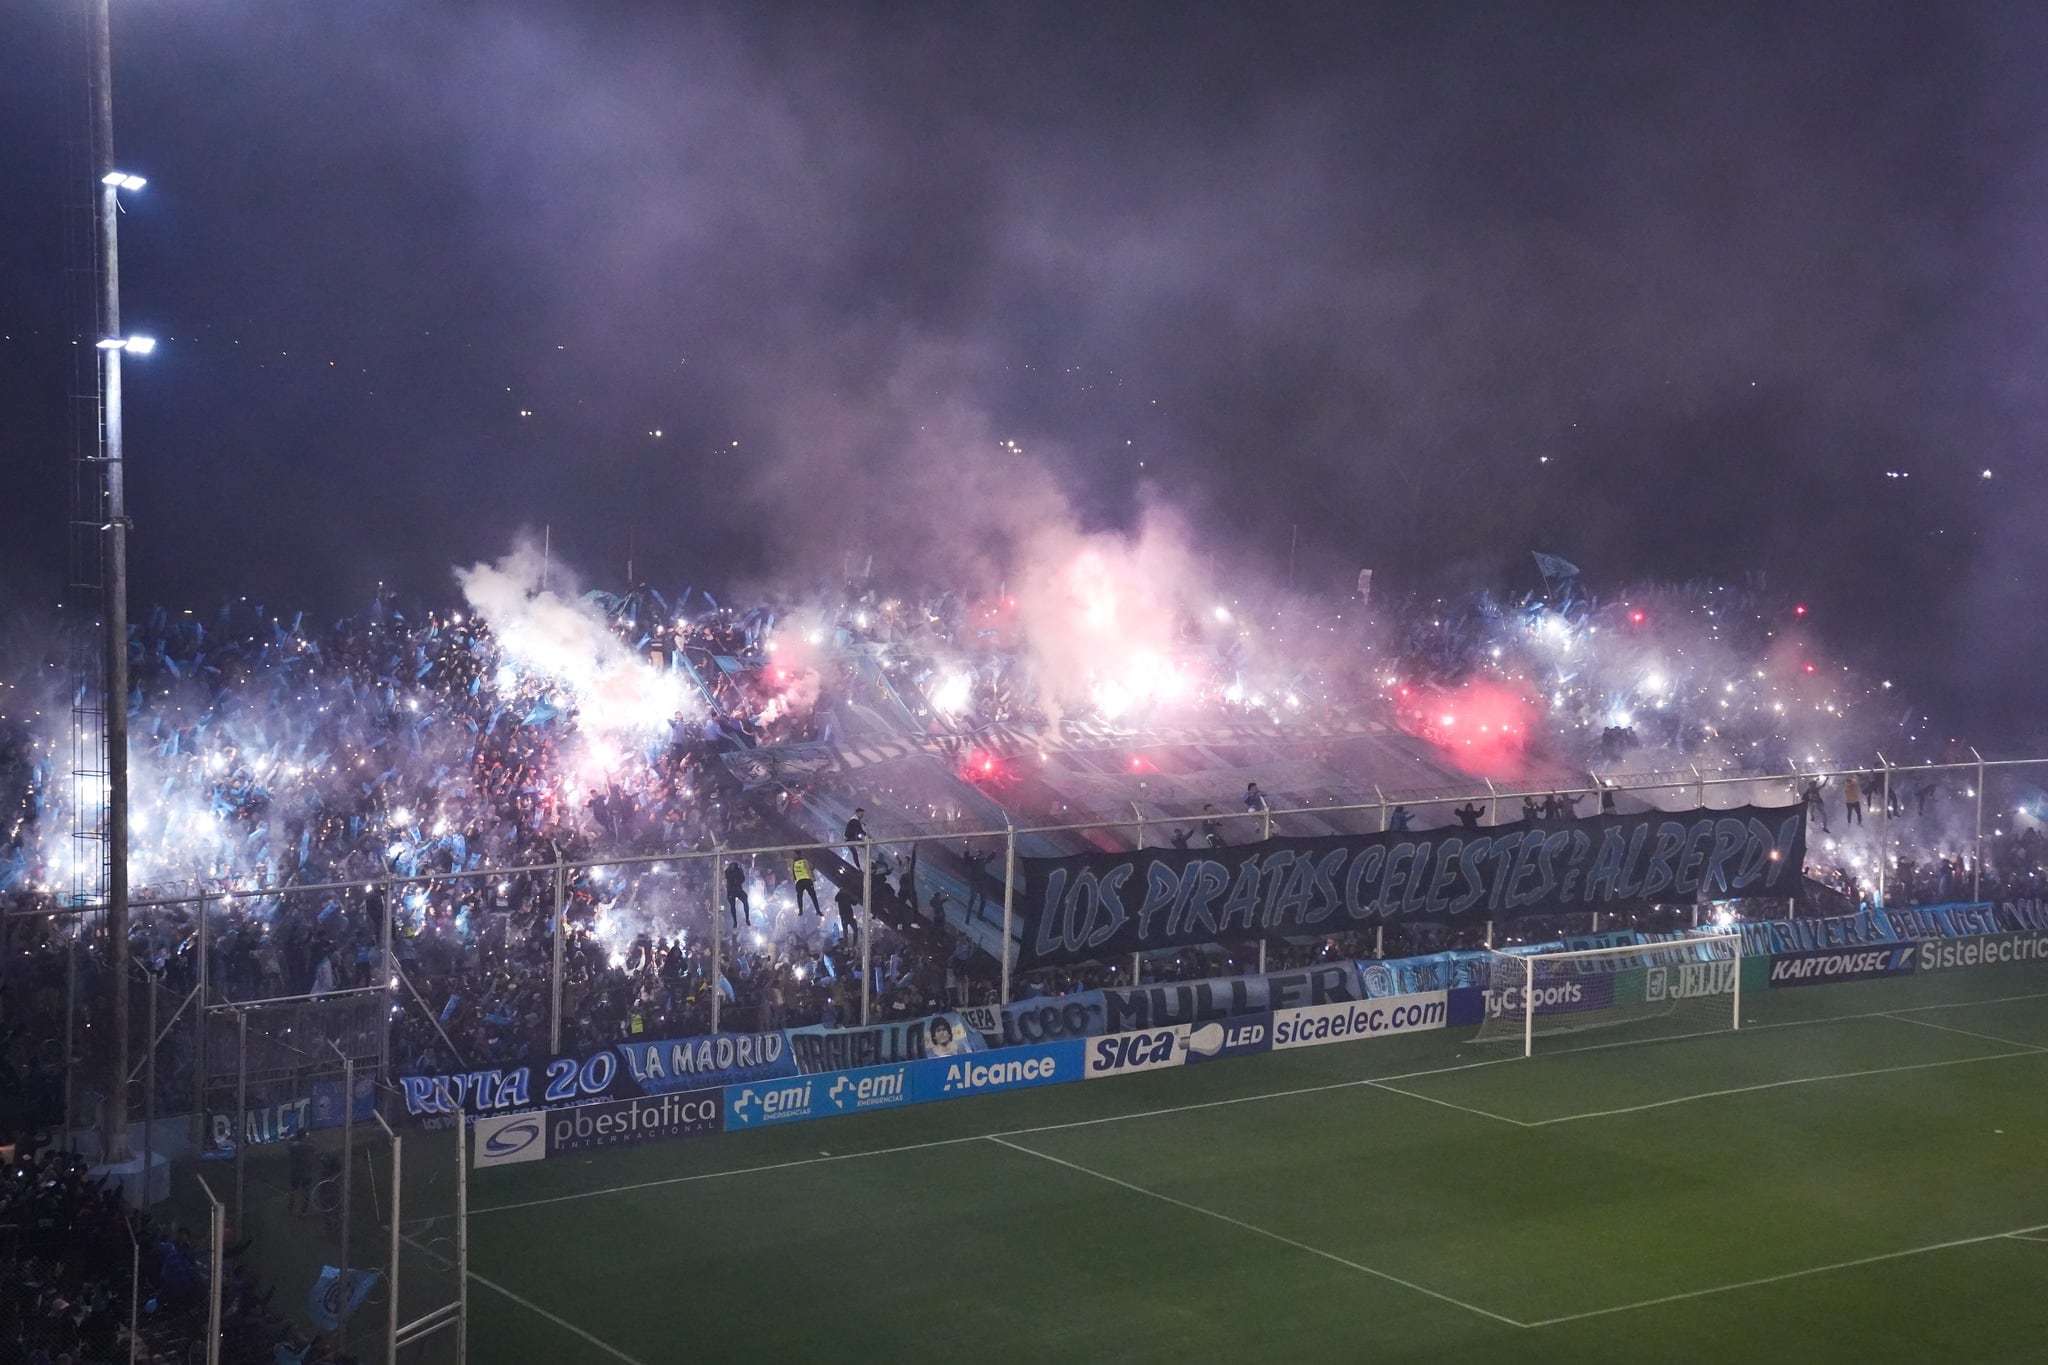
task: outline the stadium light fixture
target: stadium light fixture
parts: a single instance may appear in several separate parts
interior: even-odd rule
[[[101,184],[115,189],[139,190],[148,183],[145,177],[117,171],[110,171],[102,177]]]
[[[96,344],[99,349],[111,351],[125,351],[138,355],[148,355],[156,348],[157,342],[153,337],[143,336],[131,336],[124,338],[114,337],[101,339]]]

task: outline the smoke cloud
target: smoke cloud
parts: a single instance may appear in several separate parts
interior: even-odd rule
[[[574,707],[580,731],[587,737],[618,743],[664,736],[677,720],[703,714],[701,702],[690,693],[680,675],[658,667],[629,650],[595,605],[576,599],[563,567],[550,563],[541,546],[528,534],[495,563],[479,563],[454,572],[464,597],[480,619],[488,625],[509,668],[560,690]],[[500,680],[500,692],[513,692],[512,677]]]

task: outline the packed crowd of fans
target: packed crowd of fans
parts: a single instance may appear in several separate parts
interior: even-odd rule
[[[834,736],[835,717],[854,711],[908,728],[1042,726],[1048,710],[1014,654],[1016,623],[1005,607],[943,593],[897,601],[856,584],[773,650],[780,607],[733,610],[643,590],[591,602],[616,642],[687,702],[654,729],[603,738],[559,682],[522,666],[492,628],[460,612],[404,611],[382,594],[367,617],[320,628],[239,602],[207,618],[158,613],[136,625],[132,646],[136,901],[131,946],[139,980],[167,1017],[202,984],[212,1003],[357,993],[388,1024],[390,1055],[400,1074],[531,1062],[550,1051],[560,923],[560,1050],[583,1054],[623,1040],[704,1034],[741,1030],[859,1023],[865,970],[871,1019],[887,1022],[997,999],[989,851],[940,839],[962,812],[908,802],[927,862],[923,892],[906,846],[879,848],[872,923],[836,819],[861,798],[780,757]],[[1450,686],[1483,675],[1549,694],[1544,726],[1588,767],[1715,760],[1783,773],[1816,766],[1788,713],[1834,727],[1867,697],[1839,678],[1765,676],[1784,607],[1757,585],[1670,584],[1602,602],[1568,582],[1537,596],[1373,605],[1387,647],[1367,678],[1352,657],[1295,668],[1303,725],[1364,706],[1393,678]],[[100,1076],[112,1018],[103,928],[59,913],[75,884],[61,748],[15,704],[28,690],[61,715],[60,665],[13,687],[0,731],[0,1127],[32,1133],[61,1122],[67,1035],[78,1076]],[[48,1152],[6,1171],[0,1195],[0,1320],[17,1325],[0,1346],[26,1360],[104,1356],[126,1330],[130,1231],[142,1251],[142,1357],[185,1358],[207,1262],[188,1239],[124,1208],[71,1157]],[[1894,768],[1888,792],[1880,777],[1793,780],[1811,815],[1809,874],[1852,906],[1873,896],[1880,827],[1894,838],[1884,896],[1891,905],[2042,896],[2042,798],[2017,784],[1988,821],[1980,856],[1965,815],[1978,795],[1966,777]],[[1262,957],[1248,942],[1026,972],[1013,983],[1016,997],[1249,973]],[[1479,947],[1484,926],[1390,925],[1383,931],[1267,945],[1268,969]],[[289,1339],[230,1257],[229,1359],[327,1359],[322,1347]],[[201,1089],[195,1030],[178,1027],[154,1051],[160,1107],[182,1113]],[[729,852],[808,840],[839,844],[847,858],[817,857],[821,908],[798,905],[789,858]],[[1211,703],[1249,706],[1245,650],[1234,641],[1201,666]],[[1167,829],[1176,845],[1252,837],[1206,809]],[[1397,827],[1480,821],[1480,805],[1396,810]],[[1558,819],[1594,812],[1562,794],[1500,817]],[[1567,933],[1572,926],[1517,924],[1508,937]],[[1662,932],[1678,922],[1652,911],[1636,927]],[[966,678],[962,695],[937,703],[938,685]],[[139,1004],[130,1048],[147,1048]]]
[[[93,1179],[83,1158],[74,1153],[46,1149],[0,1164],[0,1322],[0,1361],[8,1365],[85,1365],[134,1359],[148,1365],[182,1365],[205,1358],[213,1259],[204,1239],[127,1205],[114,1178]],[[223,1247],[220,1360],[232,1365],[339,1365],[353,1358],[337,1354],[328,1342],[302,1336],[270,1308],[271,1291],[260,1289],[241,1261],[242,1245]]]
[[[976,658],[965,708],[977,724],[1032,723],[1043,710],[1022,672],[1004,665],[1017,627],[1001,607],[942,593],[899,601],[856,583],[784,639],[823,647],[772,650],[786,604],[727,609],[696,593],[672,601],[650,588],[585,604],[638,664],[680,680],[689,702],[651,737],[595,745],[561,686],[521,666],[473,613],[403,610],[382,593],[366,617],[322,628],[238,602],[207,618],[158,612],[134,627],[133,741],[138,900],[206,894],[205,995],[214,1002],[365,990],[388,991],[396,1058],[476,1065],[545,1051],[554,1007],[555,862],[750,847],[835,834],[810,783],[769,762],[766,780],[743,780],[730,760],[830,736],[837,702],[927,722],[935,658]],[[715,972],[710,941],[721,859],[572,872],[563,917],[562,1048],[576,1050],[635,1035],[671,1036],[726,1029],[854,1023],[861,1012],[858,887],[821,879],[824,913],[796,914],[786,859],[748,860]],[[1520,597],[1373,605],[1404,677],[1448,681],[1490,670],[1530,678],[1543,650],[1558,651],[1557,675],[1602,679],[1558,685],[1551,720],[1617,759],[1645,745],[1689,753],[1717,732],[1681,677],[1654,679],[1670,702],[1619,718],[1603,698],[1643,671],[1652,629],[1687,629],[1697,669],[1765,655],[1782,607],[1756,584],[1668,584],[1598,601],[1572,581]],[[0,716],[0,901],[12,912],[1,978],[18,1076],[44,1100],[66,1018],[76,1034],[104,1041],[106,988],[92,931],[75,947],[64,921],[19,913],[61,908],[71,840],[47,837],[66,795],[49,739]],[[887,1019],[992,999],[996,984],[989,911],[916,895],[898,859],[902,898],[916,913],[873,925],[871,1017]],[[1919,829],[1922,852],[1887,869],[1890,901],[2039,893],[2037,822],[2009,822],[1986,837],[1982,878],[1955,826],[1956,783],[1900,775],[1890,795],[1890,829]],[[169,1008],[183,1000],[201,977],[198,900],[137,910],[133,956]],[[1841,788],[1813,789],[1813,871],[1853,902],[1872,893],[1876,854]],[[1154,955],[1141,968],[1149,981],[1246,970],[1252,951],[1230,947]],[[1016,984],[1020,994],[1126,981],[1128,962],[1036,972]],[[168,1100],[191,1093],[190,1056],[174,1031],[159,1057],[158,1084]],[[1478,930],[1398,929],[1387,953],[1465,946]],[[1271,945],[1268,964],[1363,945]],[[952,861],[953,885],[984,879],[980,863],[926,844]],[[1208,814],[1190,815],[1176,842],[1211,837]],[[1877,783],[1864,778],[1861,804],[1876,809]],[[1640,630],[1624,649],[1595,641]],[[1572,815],[1564,797],[1537,818]],[[87,959],[72,983],[70,954]]]

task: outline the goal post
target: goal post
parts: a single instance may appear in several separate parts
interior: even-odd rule
[[[1474,1042],[1520,1044],[1524,1056],[1533,1055],[1536,1039],[1596,1029],[1621,1028],[1642,1039],[1696,1035],[1740,1027],[1742,943],[1739,935],[1718,933],[1577,951],[1490,951],[1484,1017]]]

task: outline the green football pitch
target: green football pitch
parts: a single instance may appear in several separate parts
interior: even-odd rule
[[[2048,967],[2029,966],[1748,994],[1743,1031],[1631,1045],[1595,1031],[1539,1044],[1533,1060],[1472,1044],[1465,1029],[1225,1060],[1186,1068],[476,1172],[470,1180],[471,1358],[480,1362],[864,1361],[2048,1361]]]

